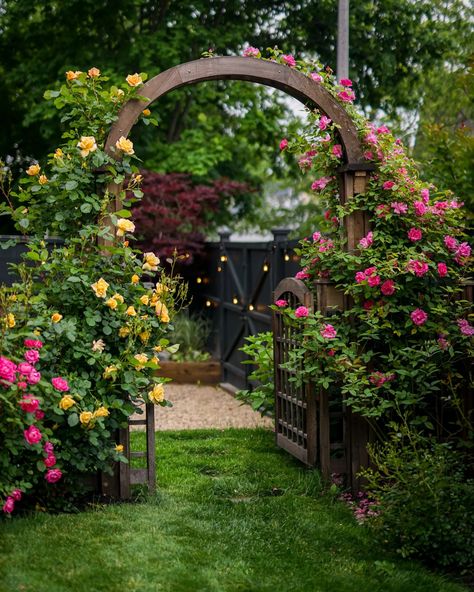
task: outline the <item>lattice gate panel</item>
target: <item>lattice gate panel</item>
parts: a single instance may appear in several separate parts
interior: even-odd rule
[[[275,383],[275,428],[277,445],[287,451],[307,465],[314,466],[316,462],[317,446],[317,433],[316,400],[309,385],[298,385],[290,379],[296,376],[298,367],[288,368],[284,366],[290,362],[291,350],[299,344],[295,341],[294,328],[284,322],[284,316],[278,311],[274,311],[273,324]],[[313,302],[312,295],[304,283],[293,278],[286,278],[279,283],[274,293],[274,300],[285,299],[290,307],[305,306],[312,310]]]

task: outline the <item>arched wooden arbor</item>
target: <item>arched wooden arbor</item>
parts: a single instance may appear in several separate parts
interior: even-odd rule
[[[208,81],[237,80],[266,85],[281,90],[310,108],[316,107],[336,124],[343,151],[343,163],[339,170],[339,192],[341,203],[345,203],[355,195],[365,191],[369,171],[373,168],[363,160],[363,151],[354,122],[339,102],[319,83],[290,67],[270,61],[244,57],[217,57],[196,60],[173,67],[157,75],[141,87],[138,93],[148,101],[132,99],[122,109],[107,138],[105,150],[113,156],[116,141],[122,136],[127,137],[144,109],[166,94],[182,87]],[[310,466],[318,462],[326,475],[331,469],[329,455],[330,444],[327,393],[317,393],[313,402],[307,388],[296,391],[278,370],[283,348],[286,356],[291,343],[279,334],[275,342],[276,384],[277,392],[276,431],[277,444]],[[359,418],[351,416],[350,421],[344,420],[350,427],[345,438],[347,448],[343,468],[340,464],[335,467],[345,471],[352,482],[359,467],[366,463],[366,429]],[[110,489],[124,499],[130,496],[130,484],[154,480],[154,438],[147,438],[147,453],[148,469],[130,470],[130,466],[121,464],[117,478],[121,484]],[[365,213],[358,211],[345,218],[348,250],[355,249],[359,240],[369,231],[369,219]],[[323,312],[344,308],[344,299],[329,282],[317,286],[316,307]],[[309,296],[301,297],[302,286],[298,286],[293,294],[292,281],[279,288],[278,294],[285,294],[295,301],[307,300]],[[108,191],[116,195],[116,208],[120,208],[121,185],[109,184]],[[128,456],[142,455],[146,453],[130,453],[128,432],[122,439]],[[144,420],[148,433],[152,428],[152,422]],[[282,326],[280,322],[275,322],[274,327]]]

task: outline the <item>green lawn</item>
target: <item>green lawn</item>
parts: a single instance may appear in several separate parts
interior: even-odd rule
[[[321,495],[318,473],[306,470],[284,453],[274,447],[272,434],[263,430],[208,430],[158,433],[158,466],[159,494],[140,503],[100,507],[75,515],[36,515],[0,523],[0,592],[7,592],[205,592],[263,591],[274,592],[423,592],[462,592],[463,588],[429,573],[417,564],[400,560],[386,553],[372,541],[369,532],[356,524],[347,508]]]

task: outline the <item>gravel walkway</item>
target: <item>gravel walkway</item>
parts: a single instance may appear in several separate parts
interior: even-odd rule
[[[242,404],[231,395],[219,387],[190,384],[177,385],[169,384],[165,386],[166,398],[173,403],[173,407],[167,408],[155,406],[155,430],[199,429],[206,428],[247,428],[262,427],[273,428],[273,421],[267,417],[262,418],[260,413],[253,411],[250,406]]]

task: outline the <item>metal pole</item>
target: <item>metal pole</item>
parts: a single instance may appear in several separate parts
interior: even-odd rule
[[[338,80],[349,78],[349,0],[339,0],[338,7],[338,22],[337,45],[337,67],[336,72]]]

